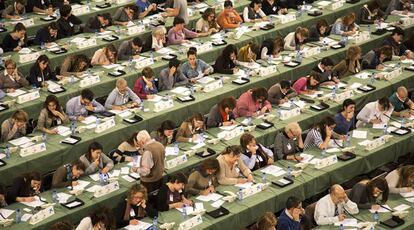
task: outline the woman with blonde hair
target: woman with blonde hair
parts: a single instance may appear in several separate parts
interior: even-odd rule
[[[21,110],[16,110],[11,117],[3,121],[1,125],[1,141],[4,142],[25,136],[26,135],[26,131],[28,119],[28,115],[25,111]]]
[[[303,159],[302,157],[294,155],[299,152],[302,152],[304,148],[304,144],[302,138],[302,130],[299,125],[299,124],[295,122],[291,122],[284,127],[286,128],[282,131],[277,133],[274,143],[274,148],[275,158],[280,159],[295,160],[299,161]]]
[[[358,46],[353,46],[349,47],[346,54],[346,58],[338,63],[332,70],[332,73],[340,78],[343,78],[357,73],[361,71],[361,64],[359,60],[361,59],[361,48]]]
[[[237,59],[242,62],[252,62],[256,61],[257,55],[255,54],[259,52],[258,51],[259,47],[254,43],[253,42],[249,42],[249,43],[241,48],[240,48],[239,52],[237,56]]]
[[[351,13],[337,19],[332,27],[331,34],[332,35],[351,36],[357,33],[358,25],[355,24],[356,17],[355,13]]]
[[[411,192],[413,191],[414,173],[414,166],[412,165],[406,165],[392,171],[384,178],[387,180],[390,192],[391,193],[406,193]]]
[[[123,210],[121,220],[117,227],[121,228],[130,225],[138,225],[139,221],[140,220],[148,215],[151,219],[158,215],[157,210],[152,207],[148,202],[147,189],[143,186],[139,184],[133,184],[129,189],[127,193],[127,197],[125,200],[123,208],[120,210]]]
[[[297,27],[295,31],[288,34],[284,39],[284,49],[287,50],[291,51],[298,50],[302,50],[306,41],[306,40],[309,36],[309,31],[307,28],[303,27]]]

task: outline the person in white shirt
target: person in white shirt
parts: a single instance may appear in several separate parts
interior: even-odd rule
[[[116,81],[116,86],[108,96],[105,103],[105,107],[109,110],[124,110],[132,108],[137,107],[141,104],[141,99],[128,87],[127,82],[125,79],[121,78]]]
[[[295,31],[288,34],[284,39],[284,50],[290,51],[299,50],[303,50],[305,42],[309,35],[309,31],[307,28],[301,27],[297,27]]]
[[[246,23],[249,22],[259,22],[268,20],[265,13],[262,10],[262,1],[260,0],[252,0],[250,4],[244,8],[243,13],[243,18]]]
[[[388,184],[390,193],[406,193],[411,192],[413,191],[414,173],[414,166],[412,165],[406,165],[394,170],[388,174],[385,178]]]
[[[315,220],[318,225],[328,225],[333,224],[337,222],[342,221],[346,218],[346,212],[353,215],[360,213],[357,204],[349,200],[343,188],[340,185],[336,184],[330,187],[330,193],[323,197],[316,203],[314,217]]]
[[[358,113],[356,126],[357,128],[366,126],[368,124],[373,124],[371,125],[380,124],[387,124],[394,109],[389,100],[387,97],[383,97],[378,100],[373,102],[371,102],[365,105],[362,110]]]
[[[82,219],[79,224],[76,228],[75,230],[86,230],[105,229],[114,229],[116,224],[115,223],[115,219],[111,210],[105,207],[102,207],[95,210],[88,216]]]

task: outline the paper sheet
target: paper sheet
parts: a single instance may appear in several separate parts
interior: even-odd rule
[[[101,188],[102,186],[99,185],[95,185],[86,189],[87,192],[94,193],[96,190]]]
[[[375,129],[384,129],[384,126],[388,125],[385,123],[380,123],[378,124],[373,124],[372,128]]]
[[[189,89],[185,87],[180,86],[178,87],[177,87],[171,90],[172,93],[185,95],[189,90]]]
[[[121,177],[128,182],[132,183],[133,182],[136,180],[128,175],[124,175],[124,176]]]
[[[198,143],[198,144],[191,147],[191,150],[196,150],[205,146],[206,145],[203,141],[202,143]]]
[[[66,206],[70,208],[75,207],[81,204],[82,204],[82,203],[78,201],[73,201],[75,202],[72,202],[66,205]]]
[[[129,167],[122,167],[121,170],[121,174],[128,174],[130,169]]]
[[[165,156],[177,156],[179,152],[178,150],[176,153],[175,148],[176,147],[167,146],[165,149]]]
[[[352,131],[352,136],[353,138],[362,139],[366,139],[367,137],[367,131],[355,130]]]
[[[217,193],[211,193],[207,195],[200,195],[195,199],[206,202],[212,201],[216,201],[222,198],[223,196]]]
[[[0,209],[0,212],[2,215],[3,216],[6,218],[8,218],[14,211],[15,210],[4,209]],[[1,220],[3,219],[0,215],[0,220]]]
[[[353,83],[349,88],[353,89],[354,90],[362,86],[362,84],[360,83]]]
[[[370,140],[365,140],[363,141],[358,143],[359,145],[364,146],[366,146],[369,142],[370,144]]]
[[[125,227],[125,229],[130,230],[140,230],[149,229],[152,225],[153,224],[142,222],[143,221],[139,221],[138,224],[139,225],[129,225]]]
[[[225,202],[224,200],[218,200],[210,205],[213,206],[211,207],[217,208],[221,207]]]
[[[409,205],[405,204],[401,204],[397,206],[392,209],[398,211],[403,211],[408,209],[411,207]]]
[[[345,227],[358,227],[357,219],[352,218],[348,218],[346,219],[342,220],[344,221],[334,223],[335,226],[340,226],[341,224]]]
[[[367,72],[364,72],[356,74],[353,76],[360,79],[368,79],[370,77],[371,73]]]
[[[266,167],[260,170],[260,171],[274,176],[277,177],[286,173],[283,169],[283,168],[273,165],[270,165]]]
[[[332,153],[339,152],[341,151],[339,148],[335,147],[334,148],[330,148],[326,149],[327,154],[328,153]]]
[[[42,205],[45,204],[44,202],[40,201],[39,197],[35,197],[35,201],[29,202],[20,202],[23,204],[27,206],[33,207],[37,207]]]
[[[94,181],[98,181],[99,179],[99,173],[97,173],[89,175],[90,178]]]
[[[84,124],[88,124],[86,125],[91,124],[95,122],[96,122],[97,118],[96,116],[90,115],[92,116],[84,117],[86,118],[82,121],[80,121]]]
[[[111,177],[116,177],[120,176],[121,170],[113,170],[110,174],[109,172],[110,176]]]
[[[32,142],[30,138],[26,137],[23,137],[19,138],[9,141],[9,143],[15,146],[20,146],[30,142]]]
[[[7,96],[12,97],[16,97],[24,94],[28,92],[25,91],[20,89],[15,89],[15,91],[11,93],[7,93]]]
[[[66,203],[67,201],[72,195],[66,193],[60,192],[61,193],[57,193],[58,199],[60,204],[61,203]]]
[[[161,101],[163,97],[155,94],[154,95],[153,94],[154,98],[148,99],[147,100],[151,102],[157,102]]]
[[[253,182],[246,182],[248,183],[239,184],[235,184],[235,186],[243,189],[248,188],[250,188],[253,184]]]
[[[387,205],[382,205],[385,207],[380,207],[380,209],[378,210],[374,210],[370,209],[370,211],[369,209],[370,213],[375,213],[377,211],[378,213],[382,213],[391,212],[388,210],[393,210]]]
[[[414,191],[406,193],[400,193],[401,196],[405,198],[410,197],[414,197]]]
[[[73,189],[74,190],[78,190],[85,189],[90,183],[90,182],[82,180],[77,180],[78,184],[79,185],[74,186]]]
[[[303,158],[301,162],[306,163],[310,162],[313,158],[314,156],[309,154],[303,153],[301,153],[300,156],[303,157]]]

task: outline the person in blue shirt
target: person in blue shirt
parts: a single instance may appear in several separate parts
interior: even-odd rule
[[[197,53],[196,49],[192,49],[191,47],[187,53],[187,59],[188,61],[183,64],[181,68],[181,72],[191,81],[189,82],[195,83],[197,80],[214,72],[214,68],[202,60],[201,59],[197,59]]]
[[[336,124],[334,131],[335,132],[342,135],[346,135],[351,130],[355,129],[355,122],[356,124],[355,115],[355,108],[356,102],[351,99],[346,99],[343,103],[341,111],[335,115],[334,119]]]
[[[384,69],[384,65],[383,63],[387,61],[391,61],[393,53],[392,49],[391,47],[386,45],[381,47],[377,49],[373,49],[363,56],[362,65],[362,69],[371,69],[382,70]]]
[[[301,223],[305,222],[304,210],[302,207],[302,203],[300,199],[296,197],[292,196],[287,199],[286,203],[286,207],[279,216],[277,225],[277,229],[288,230],[300,230],[301,228]]]
[[[141,19],[145,17],[156,13],[157,9],[157,4],[149,2],[148,0],[138,0],[136,1],[136,5],[138,8],[139,18]]]
[[[397,91],[390,96],[389,99],[390,102],[394,108],[392,115],[405,118],[408,118],[414,115],[414,105],[413,101],[408,98],[408,91],[405,86],[401,86],[397,88]],[[405,110],[407,109],[410,111],[402,111]]]

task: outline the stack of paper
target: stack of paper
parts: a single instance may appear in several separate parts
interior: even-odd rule
[[[98,117],[96,117],[92,115],[85,118],[85,119],[81,121],[83,123],[89,125],[87,124],[91,124],[95,122],[96,122],[97,118]]]
[[[31,202],[20,202],[23,204],[27,206],[33,207],[37,207],[42,205],[46,203],[43,202],[39,200],[41,199],[39,197],[35,197],[35,200]]]
[[[199,195],[196,199],[204,202],[215,201],[216,201],[222,198],[223,196],[219,194],[215,193],[210,193],[207,195]]]
[[[138,230],[149,229],[152,225],[153,224],[142,222],[143,221],[139,221],[137,225],[129,225],[125,227],[125,229],[130,230]]]
[[[15,91],[11,93],[7,93],[8,96],[11,97],[16,97],[22,95],[26,93],[26,91],[19,89],[15,89]]]
[[[280,176],[286,173],[287,172],[280,167],[274,165],[270,165],[266,167],[262,169],[261,168],[261,172],[265,172],[264,173],[272,175],[276,177]]]
[[[4,218],[8,218],[14,211],[15,210],[4,209],[0,209],[0,215],[1,213],[0,218],[0,220],[3,220],[2,215]]]
[[[381,207],[377,210],[370,209],[369,211],[372,213],[378,212],[379,213],[383,213],[390,212],[390,210],[393,210],[387,205],[381,205],[384,207]]]
[[[24,145],[28,143],[32,142],[31,139],[30,139],[27,137],[23,137],[19,138],[9,141],[9,143],[15,146],[19,146]]]
[[[367,131],[355,130],[353,130],[352,133],[352,137],[355,138],[362,139],[366,139],[367,137]]]
[[[90,183],[91,182],[81,180],[77,180],[78,184],[72,188],[74,189],[72,190],[78,190],[85,189]]]

